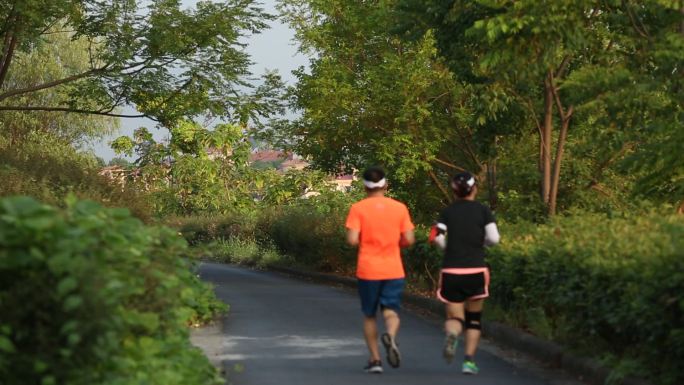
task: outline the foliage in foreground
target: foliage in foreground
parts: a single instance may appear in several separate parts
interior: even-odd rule
[[[508,238],[500,247],[493,249],[489,259],[493,269],[492,288],[493,298],[516,324],[531,327],[565,343],[582,343],[593,352],[599,348],[621,358],[621,362],[611,361],[625,371],[650,368],[661,384],[678,384],[684,381],[680,365],[684,358],[684,301],[681,297],[684,285],[684,221],[681,217],[652,213],[648,215],[630,215],[619,218],[586,214],[558,219],[545,226],[526,228],[504,228],[503,233]]]
[[[0,315],[0,376],[5,384],[161,384],[211,384],[220,382],[215,370],[201,352],[189,343],[188,324],[207,320],[215,313],[224,309],[206,285],[200,282],[182,256],[187,250],[186,242],[169,228],[145,226],[123,209],[107,209],[88,201],[71,201],[65,210],[59,210],[26,197],[13,197],[0,200]]]

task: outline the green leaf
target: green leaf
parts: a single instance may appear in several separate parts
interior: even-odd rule
[[[74,277],[68,276],[70,277],[66,277],[59,282],[57,287],[57,291],[58,295],[63,296],[69,293],[75,289],[76,289],[78,285],[78,281]]]
[[[10,339],[4,336],[0,335],[0,351],[2,351],[6,353],[14,353],[15,349],[14,345]]]
[[[62,308],[67,312],[76,310],[78,308],[83,304],[83,299],[81,296],[77,295],[70,295],[64,300]]]

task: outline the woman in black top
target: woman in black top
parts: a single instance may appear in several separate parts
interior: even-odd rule
[[[457,198],[455,202],[443,210],[431,233],[430,240],[444,250],[444,255],[437,296],[446,306],[446,317],[445,326],[446,338],[443,353],[447,362],[452,362],[457,347],[458,336],[465,331],[465,356],[462,368],[463,374],[477,374],[479,370],[473,359],[481,334],[481,316],[484,298],[488,297],[489,270],[485,262],[485,247],[498,243],[499,235],[495,220],[489,208],[474,200],[478,190],[474,177],[469,173],[465,172],[455,175],[451,182],[451,186]]]

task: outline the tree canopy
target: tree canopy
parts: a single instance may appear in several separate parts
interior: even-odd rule
[[[2,46],[0,53],[0,111],[59,111],[120,117],[145,116],[158,121],[167,126],[182,118],[210,115],[244,121],[269,113],[279,104],[272,101],[274,87],[279,86],[279,79],[271,74],[250,96],[243,91],[250,86],[248,75],[249,56],[243,51],[244,37],[265,28],[269,17],[254,1],[233,0],[218,2],[198,2],[195,9],[183,9],[180,0],[156,0],[143,2],[132,0],[11,0],[0,2],[0,39]],[[33,52],[48,44],[53,33],[65,33],[84,47],[86,66],[65,64],[62,71],[24,83],[12,83],[12,73],[23,71],[17,60],[21,55]],[[27,103],[24,97],[57,88],[62,96],[57,100],[34,99]],[[119,110],[126,105],[134,106],[140,114],[125,114]]]
[[[409,200],[422,203],[447,198],[446,175],[465,167],[479,175],[492,205],[530,211],[525,216],[550,215],[573,208],[600,210],[626,208],[632,194],[644,194],[651,200],[674,203],[683,201],[681,157],[671,155],[674,148],[684,148],[680,132],[682,113],[682,73],[684,29],[681,3],[669,1],[628,2],[622,1],[597,2],[569,0],[549,2],[527,1],[392,0],[367,2],[285,0],[281,9],[296,31],[302,50],[312,53],[310,73],[299,71],[299,82],[292,92],[292,106],[302,114],[302,118],[279,129],[298,151],[313,158],[315,164],[326,170],[360,168],[370,163],[381,163],[389,167]]]

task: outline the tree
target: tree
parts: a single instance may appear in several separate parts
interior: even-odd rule
[[[245,122],[273,111],[273,107],[261,100],[273,98],[273,87],[278,85],[277,78],[270,74],[252,96],[243,96],[241,90],[249,86],[247,79],[249,60],[242,48],[242,39],[248,33],[256,33],[266,26],[265,22],[269,17],[251,0],[231,0],[223,2],[198,2],[196,9],[182,10],[180,0],[157,0],[146,2],[131,0],[13,0],[0,3],[0,42],[0,111],[55,111],[121,117],[146,116],[169,126],[179,119],[207,114]],[[14,84],[9,81],[11,73],[24,71],[14,61],[23,53],[30,53],[44,46],[54,31],[62,31],[84,44],[88,57],[88,68],[76,67],[50,77],[34,79],[30,84]],[[58,100],[35,100],[35,104],[24,105],[19,98],[50,89],[58,89],[66,98]],[[141,114],[123,114],[118,110],[125,105],[133,105]]]
[[[646,72],[657,68],[656,72],[676,74],[681,72],[677,63],[681,46],[682,4],[665,1],[651,1],[637,5],[627,1],[594,2],[573,0],[548,2],[483,0],[474,2],[464,1],[435,1],[421,2],[406,0],[397,5],[398,12],[411,16],[401,18],[397,29],[410,38],[434,30],[438,45],[454,73],[475,86],[479,93],[486,89],[502,91],[509,99],[508,108],[515,104],[522,113],[521,118],[537,132],[540,195],[549,215],[556,214],[561,183],[561,168],[566,159],[569,132],[574,131],[577,138],[589,134],[596,123],[605,124],[600,131],[599,143],[617,126],[637,122],[641,128],[659,119],[654,114],[645,112],[642,104],[627,105],[616,103],[620,94],[622,103],[641,100],[655,106],[658,93],[676,95],[659,85],[673,83],[663,77],[647,79]],[[605,158],[596,162],[594,177],[599,179],[606,168],[620,162],[643,137],[643,130],[638,129],[612,142],[619,144],[600,155]],[[607,112],[596,106],[611,106]],[[594,180],[587,185],[594,188],[598,182]],[[658,55],[667,56],[668,60],[659,60]],[[625,85],[631,93],[628,98],[624,89]],[[680,120],[669,115],[670,122]],[[674,106],[677,98],[666,105]]]
[[[73,71],[86,71],[89,67],[87,43],[84,39],[73,39],[71,34],[54,30],[45,36],[44,43],[26,52],[14,53],[13,64],[18,70],[9,72],[5,79],[5,86],[15,88],[26,88],[37,82],[68,76]],[[117,128],[118,118],[96,115],[59,114],[43,111],[35,111],[30,114],[20,111],[3,111],[0,115],[0,134],[8,140],[11,145],[17,145],[35,133],[49,134],[68,144],[78,147],[87,141],[101,137],[112,132]],[[0,107],[10,103],[24,106],[68,103],[69,95],[57,87],[25,94],[0,102]]]
[[[179,214],[218,213],[252,211],[262,202],[266,204],[282,204],[299,198],[307,191],[322,191],[332,189],[325,181],[325,175],[317,172],[291,170],[284,174],[279,173],[272,169],[260,170],[249,166],[248,161],[251,145],[246,134],[245,127],[231,124],[221,124],[209,129],[191,121],[181,121],[171,129],[171,139],[167,142],[156,142],[146,127],[136,130],[133,137],[121,137],[112,142],[112,147],[117,153],[131,155],[135,153],[138,157],[135,162],[134,181],[143,189],[155,195],[154,204],[158,214]]]
[[[457,81],[437,53],[434,36],[427,34],[414,42],[406,42],[391,34],[393,1],[367,2],[291,0],[283,2],[282,11],[294,28],[302,48],[312,56],[310,74],[302,70],[297,73],[299,81],[292,93],[292,107],[302,113],[301,118],[281,128],[280,134],[293,144],[295,152],[311,158],[315,167],[330,172],[359,170],[373,163],[383,164],[391,171],[393,191],[423,211],[430,212],[452,198],[446,182],[449,175],[464,169],[470,169],[485,177],[489,156],[485,149],[475,146],[474,136],[482,135],[473,116],[476,108],[464,95],[468,95],[468,85]]]
[[[109,166],[116,166],[124,168],[124,169],[129,168],[132,166],[131,162],[126,159],[127,158],[118,157],[114,157],[106,164]]]

